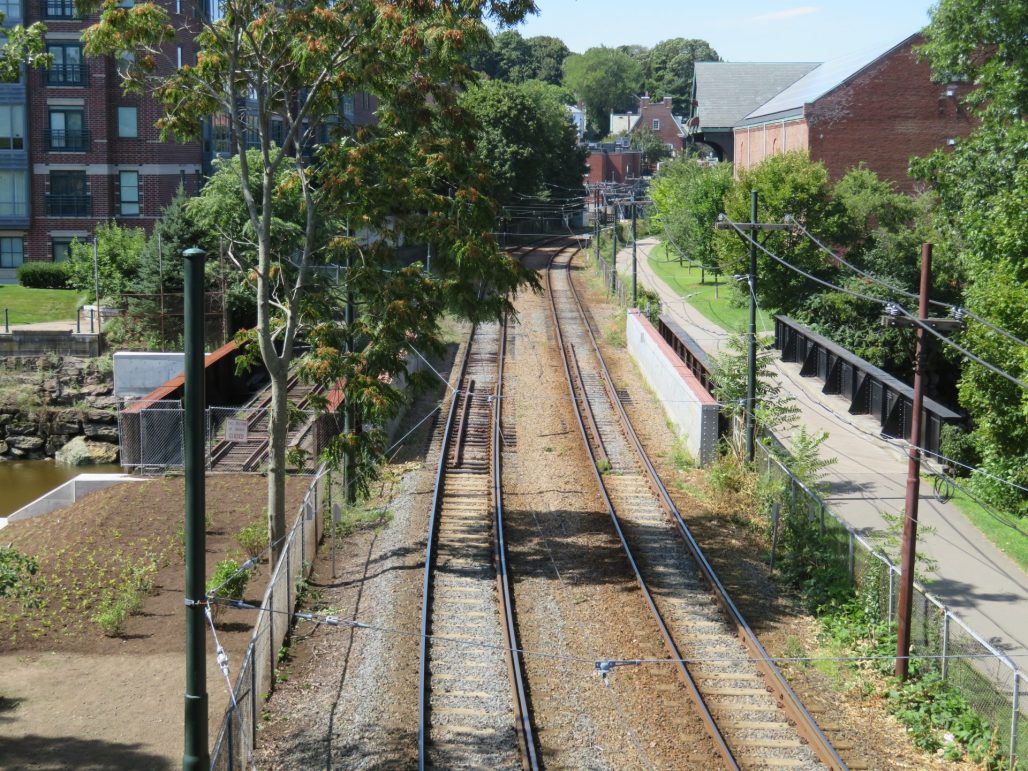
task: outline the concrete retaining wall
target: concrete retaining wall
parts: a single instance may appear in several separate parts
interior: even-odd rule
[[[698,462],[705,465],[715,460],[717,446],[718,404],[677,356],[645,317],[638,310],[630,310],[627,317],[626,339],[628,349],[640,368],[647,382],[656,394],[667,416],[675,426],[687,449]]]
[[[48,513],[71,504],[86,494],[128,481],[141,481],[140,478],[122,474],[96,473],[84,473],[66,482],[11,514],[6,518],[0,518],[0,530],[9,522],[30,519]]]
[[[78,334],[68,331],[18,330],[13,330],[9,333],[0,332],[0,356],[26,357],[31,356],[39,356],[51,353],[56,355],[88,358],[98,356],[99,350],[98,336],[94,334]],[[0,330],[4,326],[0,322]]]

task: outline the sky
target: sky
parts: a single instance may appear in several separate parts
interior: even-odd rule
[[[840,55],[899,40],[923,27],[928,21],[928,11],[934,0],[737,0],[702,2],[689,0],[535,0],[541,12],[516,28],[525,37],[544,35],[560,37],[572,51],[580,53],[591,47],[639,44],[649,47],[662,40],[677,37],[705,39],[725,61],[824,61]]]

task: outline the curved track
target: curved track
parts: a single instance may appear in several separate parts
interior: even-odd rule
[[[729,768],[845,768],[845,764],[814,722],[748,626],[709,565],[645,454],[617,394],[570,276],[570,262],[577,248],[571,245],[555,254],[546,278],[554,323],[581,434],[593,462],[597,484],[632,569],[661,630],[664,642],[708,732]]]
[[[501,487],[499,401],[502,394],[505,325],[479,324],[470,336],[461,365],[458,391],[453,395],[444,434],[429,525],[423,592],[421,652],[419,682],[419,767],[538,768],[520,658],[506,565]]]

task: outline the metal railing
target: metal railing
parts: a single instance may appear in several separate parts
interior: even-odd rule
[[[994,729],[998,749],[1009,759],[1011,768],[1017,768],[1018,759],[1028,759],[1028,732],[1025,728],[1025,717],[1021,715],[1020,690],[1025,685],[1025,675],[1005,653],[984,639],[921,585],[915,582],[911,624],[911,650],[963,696],[974,711]],[[802,482],[767,445],[778,441],[771,437],[757,442],[756,466],[785,484],[785,505],[791,514],[804,516],[816,524],[821,545],[833,554],[839,573],[847,575],[854,590],[876,601],[865,603],[877,616],[876,621],[891,624],[897,619],[900,578],[900,569],[833,511],[819,494]]]
[[[88,194],[76,195],[66,195],[46,194],[46,211],[49,216],[72,217],[92,217],[92,196]]]
[[[89,68],[87,64],[79,64],[73,65],[69,64],[59,65],[52,65],[44,72],[45,84],[49,86],[82,86],[87,85],[89,78]]]
[[[65,130],[43,129],[43,135],[44,143],[47,150],[77,152],[85,151],[91,145],[91,132],[87,130]]]
[[[286,540],[263,597],[248,647],[237,670],[230,704],[222,721],[211,756],[211,770],[232,771],[251,767],[252,755],[257,739],[260,705],[272,690],[278,653],[291,626],[291,617],[297,601],[297,588],[309,575],[323,529],[325,512],[331,510],[331,494],[326,477],[326,467],[321,466],[311,481]]]

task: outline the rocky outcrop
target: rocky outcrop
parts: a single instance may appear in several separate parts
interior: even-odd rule
[[[89,440],[91,457],[105,459],[86,462],[103,463],[114,462],[117,457],[118,431],[116,405],[109,359],[78,359],[48,355],[36,358],[0,358],[0,459],[32,459],[54,456],[77,436]]]
[[[110,464],[117,462],[118,456],[118,446],[105,442],[98,442],[90,441],[83,436],[77,436],[58,450],[55,456],[55,460],[68,465],[75,466]]]

